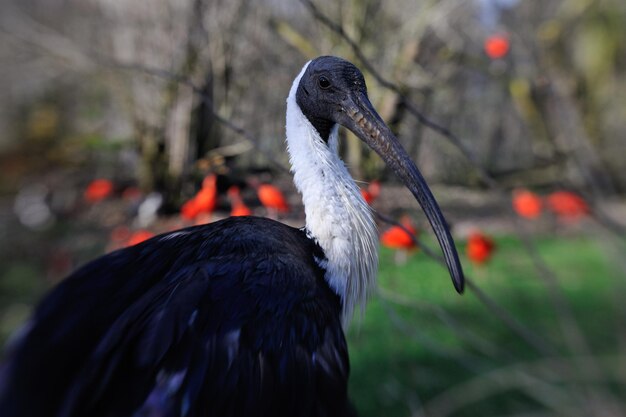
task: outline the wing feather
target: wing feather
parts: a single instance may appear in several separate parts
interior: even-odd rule
[[[323,257],[321,250],[300,231],[266,219],[238,218],[190,229],[176,235],[159,236],[139,245],[101,258],[79,270],[44,300],[34,316],[32,326],[7,365],[8,381],[0,385],[0,403],[4,415],[111,416],[323,416],[346,415],[350,412],[346,391],[349,368],[346,345],[340,322],[340,301],[327,285],[315,259]],[[35,394],[40,401],[29,401]]]

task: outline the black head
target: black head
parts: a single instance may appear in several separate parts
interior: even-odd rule
[[[337,123],[346,127],[381,156],[386,163],[399,177],[411,191],[422,207],[435,232],[441,247],[455,287],[460,293],[463,289],[464,283],[463,273],[455,246],[442,213],[420,172],[396,138],[380,117],[369,101],[363,75],[352,63],[336,57],[322,56],[311,61],[301,78],[296,91],[296,102],[300,109],[320,135],[323,140],[328,141],[331,129]]]
[[[346,101],[351,96],[363,95],[367,96],[367,92],[364,77],[360,70],[351,63],[341,58],[330,56],[321,56],[311,61],[301,79],[296,92],[296,101],[301,110],[325,141],[327,141],[333,125],[340,122],[337,116],[344,110]]]

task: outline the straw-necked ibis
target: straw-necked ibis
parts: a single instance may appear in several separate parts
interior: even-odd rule
[[[159,235],[137,245],[110,253],[80,268],[47,295],[11,345],[0,378],[0,408],[3,416],[344,416],[352,414],[347,398],[348,354],[343,330],[357,305],[362,307],[376,280],[378,235],[372,214],[338,154],[338,124],[348,127],[383,158],[420,202],[435,231],[457,290],[463,290],[463,275],[454,244],[441,213],[422,176],[368,99],[363,75],[353,64],[339,58],[324,56],[307,63],[293,83],[287,101],[287,141],[296,187],[301,192],[306,214],[306,226],[298,229],[264,218],[238,217]]]

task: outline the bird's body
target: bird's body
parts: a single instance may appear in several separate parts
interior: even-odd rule
[[[374,283],[377,264],[377,236],[372,214],[337,153],[337,122],[346,125],[384,157],[422,204],[437,233],[457,289],[461,291],[463,280],[458,258],[438,208],[419,173],[367,100],[363,78],[354,65],[335,57],[321,57],[306,64],[294,82],[287,101],[287,142],[296,186],[302,194],[307,225],[299,230],[268,219],[252,217],[234,218],[165,234],[97,259],[75,272],[44,298],[13,345],[0,372],[0,413],[3,417],[44,415],[49,416],[350,416],[353,412],[346,397],[349,365],[343,329],[356,306],[363,306]]]
[[[346,384],[349,368],[346,345],[340,323],[341,301],[326,282],[318,261],[324,257],[322,250],[302,231],[267,219],[247,217],[233,218],[203,226],[198,226],[159,236],[136,246],[114,252],[88,264],[68,278],[47,297],[34,314],[31,328],[3,372],[13,373],[12,384],[5,388],[1,408],[3,416],[157,416],[320,416],[345,415],[347,405]]]

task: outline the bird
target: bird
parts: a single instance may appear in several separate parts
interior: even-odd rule
[[[295,185],[302,197],[306,217],[304,227],[297,228],[269,219],[251,216],[232,217],[163,234],[96,259],[79,268],[43,298],[26,324],[11,341],[0,372],[0,407],[3,417],[26,416],[300,416],[304,417],[356,415],[347,393],[349,359],[344,331],[357,307],[362,309],[375,284],[377,265],[377,232],[373,214],[338,154],[339,124],[351,130],[386,162],[419,201],[437,236],[456,290],[463,292],[464,277],[457,252],[443,215],[421,174],[368,99],[364,77],[355,65],[339,57],[321,56],[306,63],[294,81],[287,97],[286,128],[287,145]]]
[[[154,233],[150,232],[149,230],[141,229],[132,233],[126,243],[127,246],[132,246],[142,242],[149,239],[154,236]]]
[[[486,235],[478,231],[474,231],[469,235],[466,249],[467,257],[474,265],[482,265],[491,259],[493,253],[496,248],[493,239]]]
[[[365,188],[361,188],[361,193],[366,202],[371,205],[378,197],[380,194],[381,185],[379,180],[374,180]]]
[[[195,196],[183,204],[181,208],[181,215],[184,219],[193,220],[197,218],[201,215],[204,215],[210,219],[211,215],[215,209],[217,202],[217,176],[214,174],[208,174],[203,180],[201,189],[197,192]]]
[[[277,187],[270,184],[260,184],[257,190],[257,195],[262,205],[267,209],[268,213],[271,218],[276,218],[278,213],[285,213],[289,211],[289,207],[283,194]]]
[[[545,200],[547,208],[555,214],[559,220],[568,222],[577,220],[589,214],[590,210],[588,205],[584,199],[577,194],[570,191],[562,190],[557,190],[548,195]]]
[[[513,192],[512,205],[515,212],[521,217],[528,219],[537,219],[541,214],[543,207],[542,199],[536,194],[526,189],[515,189]]]
[[[409,216],[406,215],[401,218],[400,223],[402,227],[396,225],[389,228],[381,234],[380,240],[382,245],[389,248],[394,249],[394,260],[397,265],[406,264],[408,252],[416,249],[417,245],[415,239],[417,235],[418,231],[413,224]]]
[[[113,193],[114,187],[113,183],[109,180],[104,178],[99,178],[90,182],[86,188],[85,188],[83,196],[85,201],[91,204],[99,202],[107,198]]]
[[[409,216],[403,216],[400,221],[400,222],[403,227],[397,226],[393,226],[386,230],[381,236],[381,243],[385,246],[394,249],[412,249],[416,248],[414,237],[418,233]]]
[[[508,35],[504,34],[493,34],[485,39],[484,44],[484,49],[488,57],[493,60],[497,60],[505,57],[509,53],[510,47],[510,43]]]
[[[231,203],[231,210],[230,215],[231,217],[244,216],[248,216],[252,215],[252,212],[248,206],[244,202],[241,196],[239,187],[236,185],[231,185],[227,191],[227,195]]]

